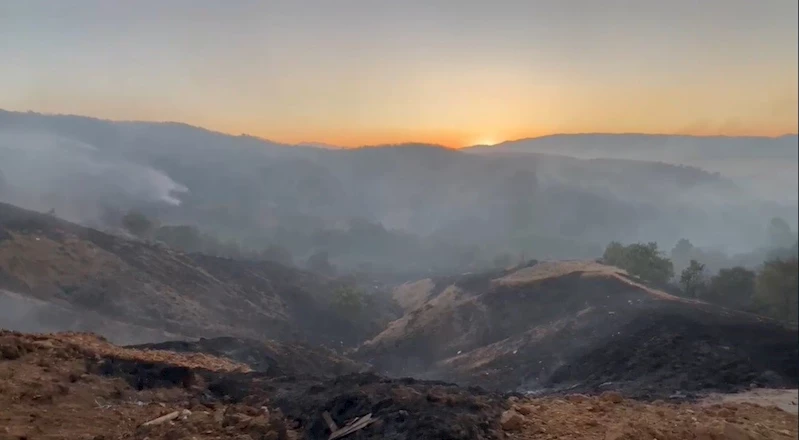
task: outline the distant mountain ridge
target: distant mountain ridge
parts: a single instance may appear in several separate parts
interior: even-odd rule
[[[659,155],[680,153],[689,158],[697,158],[719,153],[744,157],[799,157],[797,153],[797,134],[787,134],[775,137],[755,136],[705,136],[681,135],[625,133],[597,133],[593,134],[558,134],[507,141],[491,146],[480,146],[466,147],[466,151],[486,153],[507,153],[534,152],[567,155],[582,158],[641,158],[635,155],[647,153],[646,160],[658,160]],[[761,150],[761,146],[770,146],[770,150]],[[668,151],[656,151],[665,147]]]
[[[504,154],[477,154],[511,148],[509,143],[490,148],[457,150],[423,143],[336,149],[289,145],[245,135],[233,136],[178,123],[119,122],[75,116],[0,111],[0,200],[42,212],[54,209],[60,217],[101,228],[107,211],[140,210],[166,224],[193,225],[222,239],[260,250],[274,243],[289,250],[298,262],[324,250],[335,263],[353,267],[363,264],[383,266],[414,265],[406,270],[426,270],[433,265],[468,266],[472,260],[490,261],[500,252],[520,253],[539,258],[593,258],[608,241],[659,241],[666,247],[685,237],[700,245],[749,249],[762,243],[765,226],[773,215],[784,217],[795,226],[796,205],[782,201],[795,195],[795,181],[787,186],[792,174],[773,171],[797,161],[763,158],[747,161],[743,169],[753,175],[736,178],[712,168],[728,160],[718,154],[704,166],[681,160],[660,160],[655,147],[641,158],[616,154],[618,137],[603,134],[601,142],[585,142],[577,146],[593,145],[599,159],[580,158],[580,148],[571,156],[556,148],[544,152],[523,148]],[[755,195],[748,186],[751,181],[771,185]],[[731,150],[758,152],[745,142]],[[547,138],[571,142],[568,136]],[[694,143],[683,151],[697,150]]]

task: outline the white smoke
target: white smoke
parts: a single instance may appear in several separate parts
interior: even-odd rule
[[[180,194],[189,191],[186,187],[173,180],[165,173],[149,166],[139,164],[91,145],[73,140],[48,134],[11,131],[2,131],[0,135],[0,170],[6,189],[0,194],[0,198],[27,208],[39,210],[53,209],[72,220],[86,220],[101,203],[123,199],[130,202],[158,202],[174,205],[180,205]]]

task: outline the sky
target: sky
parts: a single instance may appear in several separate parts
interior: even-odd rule
[[[460,0],[126,0],[0,0],[0,109],[75,114],[122,120],[178,121],[234,134],[248,134],[286,143],[316,142],[347,146],[424,141],[454,147],[560,133],[619,132],[773,136],[798,132],[797,0],[498,0],[494,1]]]

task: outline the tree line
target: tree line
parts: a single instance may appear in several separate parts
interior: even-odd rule
[[[601,259],[603,263],[615,266],[625,270],[632,276],[661,287],[669,287],[680,292],[681,296],[697,299],[735,309],[760,314],[791,323],[797,323],[799,311],[799,285],[798,280],[799,268],[797,244],[794,240],[794,245],[774,249],[756,269],[740,266],[722,268],[715,273],[709,272],[704,262],[692,258],[679,273],[675,273],[674,264],[671,259],[658,249],[657,242],[626,244],[612,242],[607,246]],[[686,246],[682,241],[676,247]]]

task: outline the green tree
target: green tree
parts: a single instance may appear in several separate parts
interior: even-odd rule
[[[153,221],[143,214],[137,211],[128,211],[122,218],[122,226],[130,233],[139,237],[145,237],[151,233],[155,225]]]
[[[755,301],[763,312],[778,319],[794,323],[798,322],[799,305],[796,301],[799,297],[799,284],[798,280],[799,264],[796,257],[785,259],[777,259],[766,262],[756,279],[756,286]]]
[[[689,266],[682,271],[680,278],[679,283],[685,295],[691,298],[695,298],[700,295],[705,286],[705,281],[706,277],[705,270],[705,265],[695,260],[690,260]]]
[[[611,242],[607,247],[602,257],[602,261],[607,264],[613,265],[625,270],[630,274],[638,277],[646,281],[661,284],[665,284],[674,277],[674,270],[672,262],[661,253],[658,249],[657,243],[653,242],[645,243],[638,243],[625,246],[617,242]]]
[[[738,267],[728,268],[720,270],[716,275],[711,278],[707,288],[702,294],[701,298],[710,302],[741,310],[752,310],[755,288],[756,272],[739,266]]]
[[[333,292],[333,297],[332,301],[335,308],[339,313],[348,318],[355,318],[362,312],[365,303],[363,293],[355,287],[347,286],[345,287],[340,287]]]

